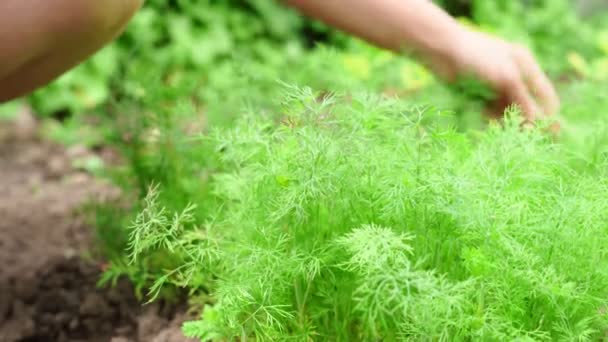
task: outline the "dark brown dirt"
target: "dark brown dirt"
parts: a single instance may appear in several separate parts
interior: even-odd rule
[[[160,303],[144,307],[138,302],[129,283],[123,279],[115,288],[98,288],[96,284],[101,272],[102,261],[90,255],[92,230],[77,209],[89,201],[102,201],[118,198],[119,192],[110,185],[72,167],[72,159],[93,152],[81,147],[66,149],[37,137],[37,123],[25,109],[14,123],[0,122],[0,342],[70,341],[155,342],[169,342],[188,341],[178,330],[184,318],[184,307]]]

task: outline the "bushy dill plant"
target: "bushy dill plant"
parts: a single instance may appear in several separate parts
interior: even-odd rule
[[[606,327],[605,302],[608,281],[606,224],[608,217],[606,156],[600,148],[590,149],[583,165],[568,137],[557,143],[541,129],[521,131],[516,109],[509,110],[504,125],[493,125],[479,134],[461,133],[451,127],[450,115],[433,108],[368,95],[332,96],[293,86],[282,98],[282,119],[253,112],[231,128],[215,130],[201,142],[213,148],[217,168],[209,183],[216,205],[204,222],[195,224],[191,218],[192,206],[177,214],[166,212],[155,200],[158,189],[150,192],[146,207],[131,227],[131,258],[155,251],[179,259],[153,286],[153,293],[165,283],[186,287],[209,304],[199,319],[184,326],[185,333],[202,339],[309,340],[589,340],[603,336]]]

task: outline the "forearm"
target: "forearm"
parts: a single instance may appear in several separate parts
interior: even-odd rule
[[[88,0],[0,0],[0,103],[28,93],[54,79],[67,70],[81,62],[114,38],[123,30],[129,20],[141,5],[144,0],[106,0],[102,1]]]
[[[377,46],[399,52],[413,53],[428,58],[440,58],[445,54],[450,53],[462,28],[456,21],[441,9],[428,0],[287,0],[288,4],[298,9],[307,15],[316,18],[344,31],[357,36]]]
[[[551,115],[559,110],[559,99],[550,81],[542,71],[531,52],[525,48],[486,34],[466,29],[455,20],[429,0],[284,0],[290,5],[310,16],[321,20],[337,28],[359,37],[377,46],[395,51],[415,54],[437,74],[447,81],[453,81],[463,75],[472,75],[489,84],[497,93],[500,115],[505,106],[516,104],[520,106],[526,119],[533,122],[538,117],[542,106],[542,115]]]

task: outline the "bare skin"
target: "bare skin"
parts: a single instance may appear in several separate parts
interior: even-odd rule
[[[452,81],[461,75],[473,74],[493,87],[498,95],[498,101],[502,106],[500,114],[506,105],[516,104],[520,106],[526,118],[530,121],[555,113],[559,106],[559,100],[553,86],[528,49],[482,33],[476,32],[464,27],[430,1],[426,0],[288,0],[289,4],[312,16],[320,19],[331,25],[360,37],[378,46],[398,52],[408,52],[417,56],[439,75],[448,81]]]
[[[113,39],[121,32],[140,6],[143,0],[10,0],[1,0],[0,5],[0,103],[24,95],[49,82],[84,60]]]
[[[551,83],[541,69],[528,49],[482,33],[472,31],[462,26],[441,9],[428,0],[285,0],[288,4],[304,13],[352,34],[380,47],[399,52],[409,52],[418,57],[440,76],[450,81],[463,74],[472,74],[489,83],[498,93],[502,109],[507,105],[516,104],[521,107],[526,118],[530,121],[555,113],[559,106],[559,100]],[[5,0],[0,3],[0,103],[24,95],[49,82],[85,59],[119,34],[144,0]]]

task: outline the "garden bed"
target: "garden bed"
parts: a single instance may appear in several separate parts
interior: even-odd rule
[[[92,255],[92,231],[78,209],[89,200],[106,200],[116,198],[117,190],[72,166],[71,159],[93,152],[78,147],[66,149],[38,138],[36,121],[27,113],[22,113],[14,123],[0,123],[0,342],[29,341],[186,341],[179,329],[185,310],[182,306],[164,303],[143,306],[136,300],[131,284],[121,280],[115,288],[100,288],[96,285],[100,277],[103,261]]]

